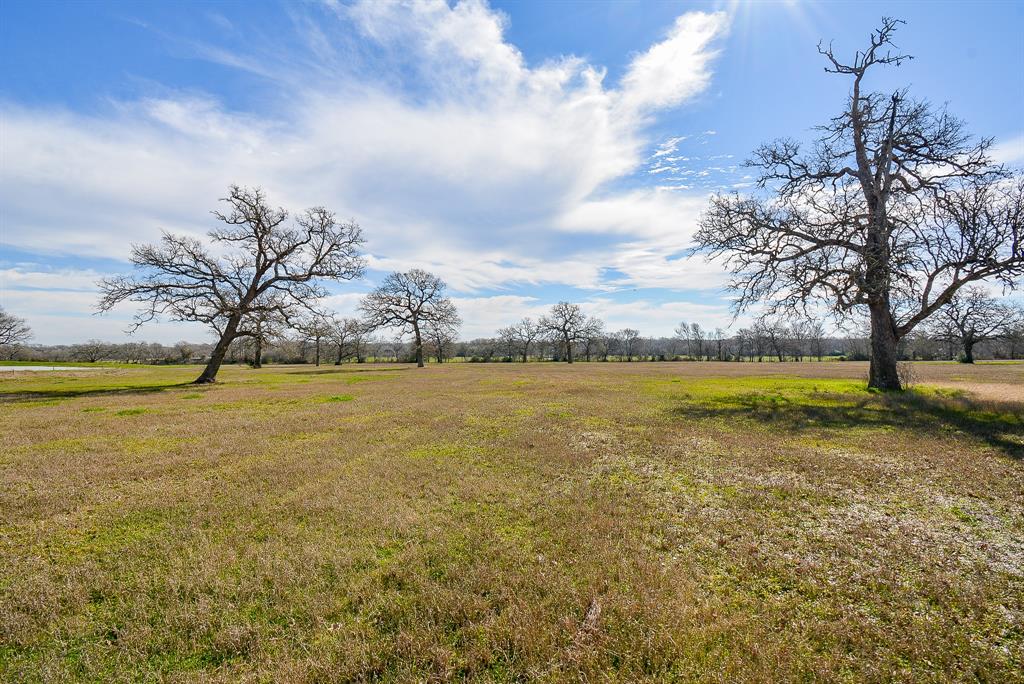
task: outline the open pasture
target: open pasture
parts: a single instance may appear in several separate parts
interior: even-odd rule
[[[6,681],[655,681],[1022,681],[1024,672],[1024,364],[916,364],[916,390],[889,396],[864,390],[865,364],[479,364],[475,365],[224,368],[216,386],[190,386],[196,367],[109,368],[79,373],[0,373],[0,676]]]

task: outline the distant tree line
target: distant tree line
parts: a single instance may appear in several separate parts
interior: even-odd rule
[[[680,322],[670,337],[645,336],[632,327],[609,332],[601,319],[584,315],[580,306],[561,301],[539,320],[527,318],[497,331],[493,337],[458,341],[454,319],[446,318],[450,325],[425,324],[419,341],[404,338],[402,329],[389,336],[381,333],[373,321],[322,314],[297,320],[293,328],[267,328],[262,336],[248,336],[234,340],[224,352],[224,363],[242,363],[257,367],[264,363],[291,363],[330,364],[380,362],[456,361],[482,363],[573,362],[715,361],[756,363],[790,361],[871,360],[870,329],[866,321],[844,334],[828,327],[824,320],[802,317],[769,316],[734,331],[703,326],[696,322]],[[970,364],[976,359],[1024,359],[1024,307],[995,298],[980,288],[970,288],[957,297],[928,325],[901,340],[897,353],[901,360],[956,360]],[[207,364],[216,345],[181,341],[173,345],[141,342],[115,343],[90,340],[78,344],[45,346],[4,346],[6,358],[56,362],[112,362],[158,364]]]

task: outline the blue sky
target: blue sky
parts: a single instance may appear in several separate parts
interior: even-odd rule
[[[358,220],[365,230],[371,268],[365,280],[338,286],[328,305],[345,315],[387,270],[426,267],[446,278],[466,322],[463,337],[483,336],[523,315],[537,315],[558,299],[578,301],[614,329],[629,326],[649,335],[666,335],[683,319],[725,327],[731,319],[721,268],[683,255],[708,192],[749,187],[742,161],[757,144],[782,135],[810,139],[811,128],[839,110],[849,83],[824,73],[815,45],[831,39],[841,55],[858,49],[884,13],[907,20],[896,42],[916,60],[872,77],[871,87],[886,90],[909,84],[914,95],[947,104],[976,133],[997,138],[996,156],[1010,164],[1024,163],[1024,3],[602,2],[383,3],[335,2],[2,2],[0,12],[0,300],[6,309],[29,320],[39,343],[65,343],[89,337],[122,340],[132,309],[94,317],[95,279],[126,270],[129,244],[154,240],[162,230],[200,234],[212,227],[209,213],[230,182],[263,185],[274,202],[295,210],[320,204]],[[137,333],[146,340],[203,339],[204,329],[164,322]]]

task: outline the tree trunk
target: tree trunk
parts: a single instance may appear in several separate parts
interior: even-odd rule
[[[572,345],[567,335],[565,337],[566,355],[567,363],[572,364],[573,362],[573,358]]]
[[[963,341],[963,357],[961,360],[962,363],[970,364],[974,364],[973,348],[976,343],[969,337],[965,337]]]
[[[320,367],[321,347],[321,343],[318,337],[315,341],[315,366]]]
[[[257,335],[254,341],[254,353],[253,368],[257,369],[261,368],[262,350],[262,340],[257,330]]]
[[[232,342],[236,338],[237,329],[241,318],[239,314],[230,318],[223,332],[212,353],[209,361],[200,376],[195,380],[193,384],[206,384],[215,382],[218,371]]]
[[[414,324],[415,344],[415,352],[417,367],[424,367],[422,340],[418,324]]]
[[[871,353],[868,388],[886,391],[897,391],[902,389],[897,367],[898,355],[898,339],[895,332],[888,304],[884,301],[869,304],[871,316]]]

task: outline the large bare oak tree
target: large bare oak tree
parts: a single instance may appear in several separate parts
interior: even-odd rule
[[[31,339],[32,333],[30,328],[24,319],[18,317],[0,308],[0,352],[7,354],[13,355],[18,346]]]
[[[368,329],[397,328],[403,336],[412,333],[417,367],[424,367],[424,340],[428,326],[433,329],[456,328],[462,323],[454,305],[444,294],[447,285],[442,279],[421,269],[413,269],[407,272],[394,272],[387,276],[381,285],[364,297],[359,307],[364,316]]]
[[[868,92],[864,80],[874,66],[898,65],[911,57],[893,53],[893,34],[902,22],[885,18],[880,29],[871,35],[869,46],[847,63],[836,57],[831,46],[818,48],[828,62],[825,71],[851,79],[851,92],[843,112],[818,129],[820,136],[808,150],[789,138],[761,146],[747,165],[759,170],[758,186],[763,192],[754,196],[718,195],[704,215],[695,242],[710,257],[724,257],[732,275],[739,310],[763,303],[768,313],[805,308],[812,302],[824,302],[842,317],[867,309],[871,328],[870,387],[886,390],[901,389],[897,368],[897,344],[914,328],[949,302],[964,285],[986,279],[999,281],[1011,289],[1024,271],[1024,182],[990,161],[991,139],[976,140],[967,134],[963,123],[943,109],[909,98],[906,89],[887,94]]]
[[[301,312],[313,311],[317,300],[327,295],[322,280],[350,280],[362,276],[365,264],[358,250],[363,241],[360,228],[354,221],[338,222],[332,212],[320,206],[297,215],[290,225],[285,209],[270,207],[263,190],[231,186],[225,201],[230,211],[212,213],[224,226],[209,232],[212,244],[208,247],[195,238],[165,233],[158,245],[133,245],[131,260],[138,270],[137,274],[103,279],[99,284],[102,294],[98,309],[105,312],[126,300],[142,304],[131,331],[165,314],[170,320],[199,322],[211,326],[219,335],[211,357],[196,383],[213,383],[230,344],[237,339],[257,335],[257,326],[269,317],[290,321]]]

